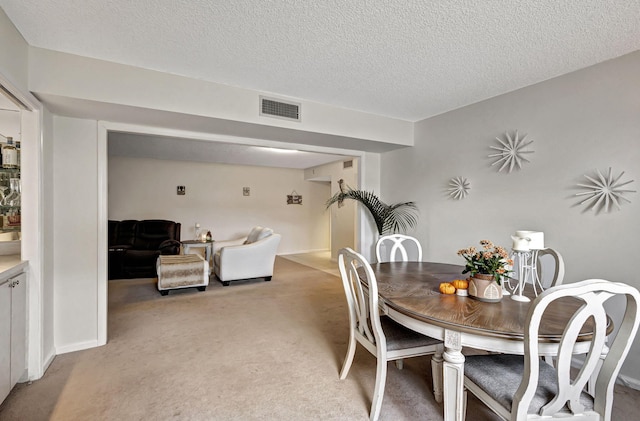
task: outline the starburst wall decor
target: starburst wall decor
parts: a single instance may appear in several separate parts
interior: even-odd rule
[[[577,184],[580,188],[588,189],[588,191],[577,193],[576,196],[589,196],[578,204],[582,205],[586,204],[586,210],[593,210],[597,213],[603,210],[609,213],[614,205],[620,211],[621,202],[624,201],[631,203],[631,201],[624,196],[628,193],[635,193],[636,191],[621,188],[633,182],[633,180],[622,182],[621,179],[624,174],[623,170],[615,179],[610,166],[606,177],[597,169],[597,177],[583,176],[590,182]]]
[[[499,158],[491,165],[493,166],[502,164],[498,170],[501,171],[506,168],[510,174],[514,168],[521,169],[523,161],[531,162],[523,156],[535,152],[530,150],[523,150],[533,142],[532,140],[526,140],[527,135],[520,137],[517,129],[513,137],[507,131],[505,134],[506,140],[496,137],[496,139],[502,146],[491,146],[489,147],[500,152],[488,155],[491,158]]]
[[[465,178],[461,176],[450,179],[449,184],[450,188],[448,190],[451,197],[455,199],[460,200],[466,197],[470,190],[470,185],[469,181]]]

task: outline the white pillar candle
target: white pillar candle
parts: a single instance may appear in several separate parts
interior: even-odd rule
[[[542,232],[531,231],[527,231],[521,230],[523,231],[516,231],[516,237],[529,239],[529,243],[528,245],[529,249],[536,250],[544,249],[544,233]]]
[[[526,238],[521,238],[516,236],[512,236],[513,243],[512,244],[512,249],[515,251],[529,251],[530,247],[529,246],[529,240]]]

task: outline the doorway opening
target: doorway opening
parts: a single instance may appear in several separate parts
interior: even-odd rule
[[[202,198],[206,195],[198,190],[197,182],[187,173],[199,168],[206,168],[207,163],[196,159],[188,159],[189,155],[201,157],[205,154],[203,147],[220,148],[233,151],[242,148],[245,159],[249,150],[267,148],[281,151],[295,148],[299,153],[333,155],[341,168],[343,161],[361,157],[362,152],[342,150],[304,145],[294,145],[281,142],[269,142],[252,139],[236,138],[153,127],[104,122],[98,122],[99,174],[99,260],[98,269],[99,320],[98,335],[100,344],[105,344],[107,340],[106,320],[108,305],[107,259],[108,253],[107,228],[109,219],[137,219],[157,216],[141,205],[133,203],[131,198],[123,197],[142,187],[128,183],[126,188],[132,190],[123,196],[115,197],[114,190],[121,181],[113,182],[110,172],[117,171],[113,165],[116,161],[137,160],[141,163],[157,165],[145,173],[152,174],[154,181],[170,179],[175,185],[158,186],[155,195],[163,195],[163,213],[178,212],[163,219],[176,220],[182,223],[181,239],[191,239],[196,221],[200,223],[201,227],[207,227],[215,222],[206,222],[205,217],[192,212],[193,206],[184,206],[176,212],[178,200]],[[299,186],[288,187],[297,177],[301,178],[297,182],[307,182],[306,177],[299,175],[284,181],[287,187],[275,182],[264,188],[250,188],[251,198],[267,191],[266,196],[260,197],[261,201],[275,200],[285,203],[286,195]],[[287,211],[308,212],[311,206],[317,214],[326,214],[324,206],[331,189],[319,188],[325,193],[323,197],[312,202],[310,196],[303,196],[302,206],[286,204],[281,208],[282,214]],[[235,177],[231,175],[224,177],[200,177],[208,188],[207,195],[213,195],[217,184],[231,184]],[[237,164],[244,172],[253,174],[250,180],[269,181],[269,177],[262,177],[248,164],[218,163],[227,168]],[[247,218],[247,223],[236,228],[236,232],[248,232],[252,226],[265,224],[259,216],[254,219]],[[227,197],[223,197],[210,206],[198,204],[210,210],[218,206],[225,206],[234,190]],[[115,202],[131,206],[137,213],[117,213],[116,208],[125,208]],[[228,239],[219,230],[212,229],[214,238]],[[122,158],[122,147],[129,149],[133,156]],[[172,170],[156,171],[160,162]],[[143,141],[150,142],[147,154],[143,153]],[[182,196],[177,192],[176,186],[184,186]],[[280,224],[291,222],[280,215]],[[140,171],[131,169],[135,167],[130,161],[127,171]],[[239,191],[242,196],[242,187],[248,187],[241,183]],[[183,182],[185,176],[191,177],[190,181]],[[232,200],[246,200],[243,196]],[[187,155],[176,155],[176,151]],[[266,151],[255,150],[257,154]],[[259,212],[265,214],[263,207]],[[183,159],[174,159],[179,156]]]

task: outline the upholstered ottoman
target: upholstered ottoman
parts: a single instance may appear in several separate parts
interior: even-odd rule
[[[158,279],[157,287],[162,295],[167,295],[169,290],[187,288],[197,287],[199,291],[204,291],[209,282],[209,264],[199,254],[188,254],[186,255],[160,255],[156,262]]]

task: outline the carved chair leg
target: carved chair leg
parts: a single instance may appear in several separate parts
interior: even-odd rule
[[[339,376],[341,380],[346,378],[352,364],[355,353],[356,347],[356,342],[355,338],[352,332],[350,335],[347,353]]]
[[[387,370],[387,360],[378,357],[377,362],[377,366],[376,379],[370,414],[370,421],[376,421],[380,413],[383,398],[385,387],[386,378]]]

